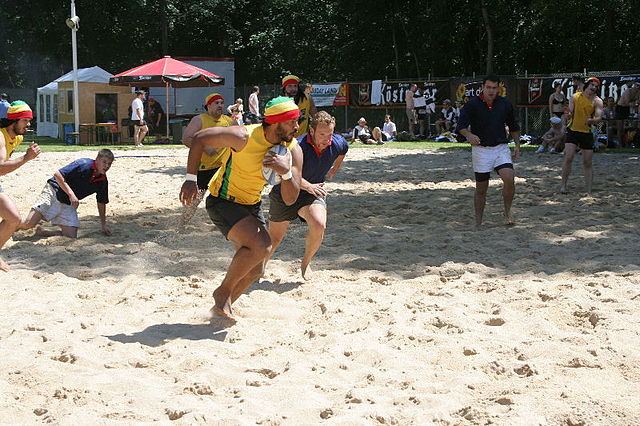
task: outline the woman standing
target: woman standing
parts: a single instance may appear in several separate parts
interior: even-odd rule
[[[560,81],[556,81],[554,84],[554,92],[550,95],[549,100],[549,111],[551,117],[556,116],[562,118],[564,111],[564,107],[567,101],[565,94],[562,91],[562,85]]]

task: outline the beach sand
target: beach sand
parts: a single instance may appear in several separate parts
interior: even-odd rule
[[[182,209],[177,198],[185,170],[187,150],[119,151],[109,175],[111,201],[107,210],[114,236],[102,236],[93,195],[81,201],[79,239],[35,238],[32,231],[19,232],[0,253],[13,270],[0,276],[4,301],[0,323],[0,423],[121,424],[152,422],[191,424],[377,424],[640,425],[640,185],[637,154],[595,154],[593,198],[582,195],[582,157],[576,158],[568,196],[557,193],[562,155],[526,153],[516,165],[515,227],[503,226],[501,183],[492,176],[483,228],[474,230],[472,209],[473,183],[469,152],[351,149],[335,181],[328,184],[329,221],[324,243],[313,262],[313,279],[302,281],[299,270],[306,226],[296,221],[268,267],[265,277],[238,300],[234,308],[239,320],[235,325],[207,319],[213,289],[221,282],[234,251],[211,223],[202,204],[184,233],[175,233]],[[0,180],[25,216],[52,172],[79,157],[95,157],[95,150],[77,153],[46,153]]]

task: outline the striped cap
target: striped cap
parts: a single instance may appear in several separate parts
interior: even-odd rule
[[[586,82],[587,86],[590,82],[595,82],[599,85],[601,85],[601,81],[597,78],[593,77],[591,77],[587,79]]]
[[[32,119],[33,115],[32,111],[26,102],[17,100],[10,104],[10,106],[7,111],[7,119],[12,120],[18,120],[24,118],[28,118]]]
[[[208,106],[215,101],[219,99],[222,99],[224,102],[224,99],[220,94],[216,93],[212,93],[205,98],[205,106]]]
[[[270,124],[285,122],[290,120],[297,119],[300,115],[300,111],[298,107],[295,103],[292,98],[282,96],[271,99],[265,106],[264,121]]]
[[[282,78],[282,87],[284,87],[290,84],[298,84],[301,80],[300,78],[294,75],[288,75]]]

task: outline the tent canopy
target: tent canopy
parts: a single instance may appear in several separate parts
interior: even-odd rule
[[[165,56],[165,57],[118,74],[112,77],[109,82],[112,85],[116,85],[146,87],[161,87],[170,86],[178,88],[185,87],[200,87],[224,85],[224,78],[196,66]]]

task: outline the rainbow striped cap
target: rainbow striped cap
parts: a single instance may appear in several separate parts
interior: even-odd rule
[[[291,97],[280,96],[270,100],[265,107],[265,117],[264,121],[270,124],[285,122],[290,120],[297,119],[300,115],[300,110]]]
[[[7,119],[12,120],[18,120],[24,118],[28,118],[32,119],[33,115],[32,111],[26,102],[17,100],[10,104],[10,106],[7,111]]]

